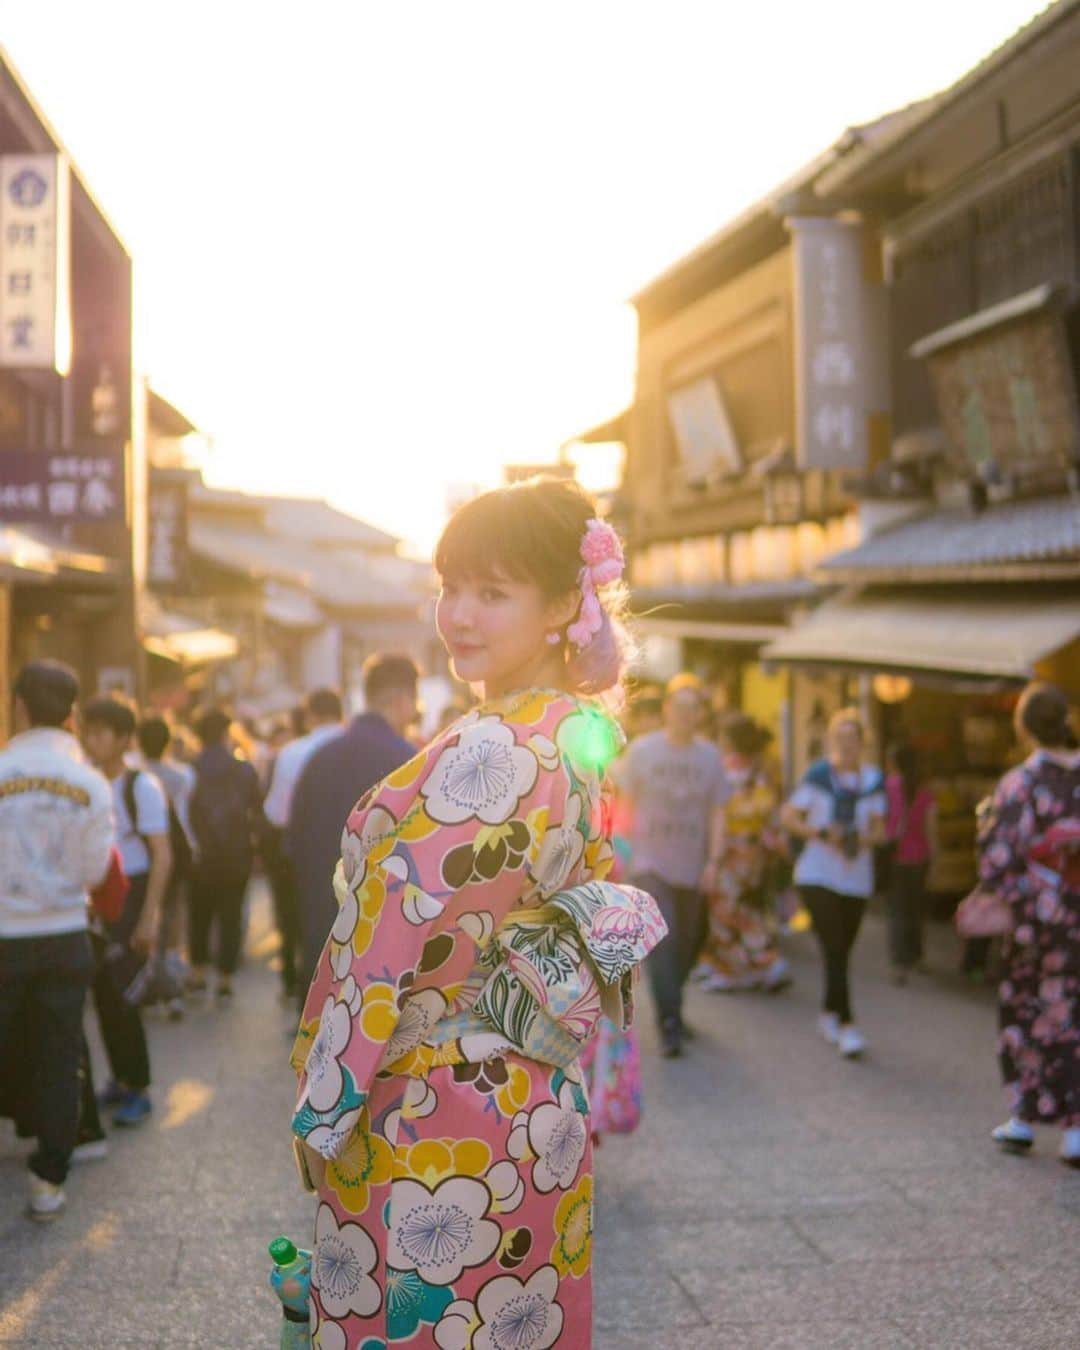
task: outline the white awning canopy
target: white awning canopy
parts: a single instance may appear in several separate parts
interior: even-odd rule
[[[760,653],[764,661],[798,665],[841,665],[877,670],[918,671],[1021,680],[1032,678],[1037,663],[1080,638],[1080,595],[1048,596],[957,595],[946,596],[866,593],[825,603],[803,623],[773,642]]]

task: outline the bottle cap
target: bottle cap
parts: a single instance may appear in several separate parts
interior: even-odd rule
[[[298,1253],[296,1246],[291,1240],[284,1236],[278,1236],[269,1245],[269,1254],[276,1265],[281,1266],[289,1265],[296,1260]]]

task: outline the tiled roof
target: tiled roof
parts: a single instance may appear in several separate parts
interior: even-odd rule
[[[218,564],[257,579],[273,579],[309,592],[316,600],[344,609],[369,610],[415,610],[424,602],[428,590],[423,584],[428,569],[396,555],[369,554],[360,548],[329,547],[314,541],[266,533],[259,529],[239,527],[230,522],[202,518],[190,521],[189,542],[193,552]]]
[[[992,506],[978,515],[966,510],[938,511],[901,524],[873,536],[860,545],[825,558],[818,570],[822,579],[836,582],[986,580],[1021,579],[1026,576],[1080,575],[1080,498],[1064,495]]]
[[[398,542],[396,537],[358,518],[333,507],[321,499],[250,494],[231,489],[215,488],[198,481],[190,487],[190,503],[193,514],[209,516],[216,511],[234,511],[258,516],[270,532],[311,541],[360,544],[378,550],[394,549]]]

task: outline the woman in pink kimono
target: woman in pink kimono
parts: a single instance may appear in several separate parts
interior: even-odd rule
[[[618,728],[596,696],[619,686],[623,645],[610,598],[623,570],[619,541],[575,483],[542,480],[479,496],[456,513],[438,546],[435,562],[443,580],[436,621],[459,679],[484,688],[484,701],[361,800],[347,821],[334,885],[340,909],[309,992],[293,1060],[301,1081],[293,1126],[300,1169],[318,1195],[312,1270],[312,1341],[323,1350],[377,1350],[402,1344],[446,1350],[586,1350],[591,1344],[592,1177],[589,1108],[578,1058],[603,1012],[620,1026],[629,1025],[636,969],[665,930],[650,896],[605,880],[611,865],[605,770],[619,746]]]

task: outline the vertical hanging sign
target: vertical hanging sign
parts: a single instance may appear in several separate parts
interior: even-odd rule
[[[66,376],[71,362],[69,169],[66,160],[56,154],[0,154],[0,367],[50,369]]]
[[[865,469],[869,460],[871,416],[888,412],[887,388],[883,388],[882,365],[886,348],[885,316],[876,294],[882,288],[865,276],[864,265],[865,236],[861,225],[827,218],[792,217],[786,223],[793,237],[797,432],[796,458],[800,469]]]

